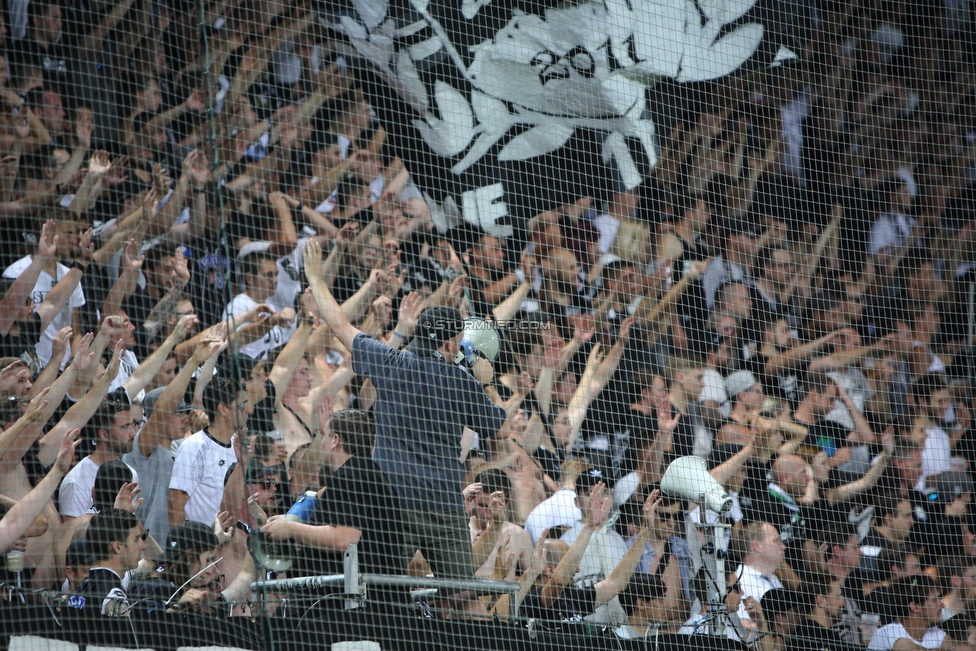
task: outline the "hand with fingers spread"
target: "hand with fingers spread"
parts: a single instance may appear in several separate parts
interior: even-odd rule
[[[112,165],[110,156],[108,152],[104,150],[99,150],[90,156],[89,165],[89,174],[99,178],[108,172]]]
[[[662,501],[660,489],[655,489],[646,497],[642,512],[643,520],[642,525],[649,529],[653,529],[659,525],[657,514],[657,509]]]
[[[123,272],[128,271],[138,273],[142,266],[146,256],[139,256],[135,238],[131,238],[127,243],[123,251],[120,270]]]
[[[60,473],[66,474],[71,470],[75,460],[76,450],[81,441],[78,437],[82,431],[79,427],[74,429],[68,430],[62,439],[55,466]]]
[[[68,349],[72,334],[72,328],[69,326],[58,331],[52,342],[52,348],[51,359],[56,360],[62,360]]]
[[[322,254],[321,245],[314,240],[309,240],[303,251],[303,258],[305,273],[310,279],[313,277],[317,279],[321,279],[322,269]]]
[[[217,538],[218,545],[224,545],[232,540],[236,531],[237,518],[227,511],[220,511],[215,516],[213,524],[213,531]]]
[[[137,482],[125,482],[117,494],[114,504],[114,508],[123,510],[128,512],[134,514],[140,505],[144,502],[144,498],[138,496],[141,490]]]
[[[89,351],[95,336],[93,333],[86,333],[80,340],[73,353],[71,365],[74,369],[76,373],[82,373],[87,370],[94,358],[94,352]],[[103,322],[103,329],[105,325]]]
[[[50,387],[46,387],[40,392],[30,401],[27,408],[22,417],[29,423],[35,423],[39,421],[49,403],[46,397],[50,391]]]
[[[594,486],[591,490],[588,505],[583,514],[583,524],[590,527],[597,528],[601,527],[606,521],[612,505],[612,500],[606,489],[605,484],[601,481]]]
[[[38,246],[36,255],[45,259],[54,258],[57,254],[57,246],[59,241],[59,237],[56,233],[56,225],[54,220],[47,220],[42,227],[42,232],[38,242]]]

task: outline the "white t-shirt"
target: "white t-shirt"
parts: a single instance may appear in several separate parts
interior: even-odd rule
[[[867,651],[890,651],[898,639],[907,638],[916,644],[927,649],[935,649],[940,648],[945,637],[945,632],[937,627],[933,627],[927,630],[921,641],[913,639],[902,624],[897,622],[893,622],[878,629],[873,635],[867,647]]]
[[[925,489],[927,479],[946,471],[951,470],[951,460],[952,456],[951,443],[948,434],[941,427],[930,427],[924,429],[926,436],[922,453],[922,470],[920,478],[915,488],[921,491]]]
[[[700,404],[706,401],[711,401],[717,404],[720,415],[724,418],[728,418],[731,413],[731,406],[725,388],[724,379],[720,373],[712,369],[705,368],[702,374],[702,389],[698,400]]]
[[[268,351],[276,349],[287,343],[295,332],[295,328],[283,328],[276,324],[264,337],[240,347],[239,352],[253,358],[263,358]],[[225,321],[232,316],[240,315],[255,307],[259,303],[246,294],[242,293],[234,297],[225,309],[221,320]],[[236,329],[239,330],[248,324],[243,323]]]
[[[529,534],[534,545],[544,530],[560,526],[572,525],[580,521],[582,517],[581,510],[575,505],[576,495],[574,490],[567,488],[562,488],[534,508],[526,519],[525,529]]]
[[[225,480],[233,464],[237,461],[232,442],[226,446],[212,438],[205,430],[196,433],[184,440],[177,453],[169,486],[170,490],[179,490],[187,493],[188,499],[184,509],[185,520],[199,522],[210,525],[219,510],[224,491]]]
[[[43,332],[40,340],[35,347],[39,360],[44,366],[49,362],[52,352],[53,341],[58,331],[63,328],[71,325],[73,309],[78,308],[85,305],[85,297],[80,282],[70,297],[66,305]],[[57,267],[57,278],[52,278],[47,272],[42,270],[31,293],[31,299],[39,306],[57,283],[71,270],[58,262]],[[15,279],[30,266],[32,256],[26,256],[7,267],[2,274],[4,278]],[[70,344],[62,362],[62,366],[71,358]]]
[[[109,393],[123,386],[139,366],[139,362],[134,353],[130,350],[126,350],[121,357],[119,370],[118,374],[110,386]],[[130,396],[131,399],[136,396]]]
[[[742,597],[751,597],[761,602],[763,596],[768,590],[776,588],[783,588],[781,581],[774,575],[769,576],[763,575],[757,570],[750,566],[740,565],[736,572],[738,583]],[[743,601],[740,605],[737,614],[740,620],[744,621],[751,618],[746,609]]]
[[[60,512],[63,517],[79,517],[86,514],[94,513],[92,492],[99,466],[94,463],[90,457],[86,457],[73,468],[69,472],[62,481],[59,494],[59,504]],[[137,472],[129,466],[133,474],[133,482],[139,481]]]

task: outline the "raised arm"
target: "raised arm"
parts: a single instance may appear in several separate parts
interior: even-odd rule
[[[472,545],[472,554],[474,567],[481,567],[488,559],[496,545],[506,520],[506,507],[503,492],[491,493],[489,507],[491,514],[491,522],[486,530]]]
[[[591,491],[591,495],[588,512],[584,514],[582,529],[574,543],[559,562],[553,573],[540,592],[540,603],[545,608],[550,608],[559,598],[564,590],[571,582],[577,570],[591,538],[594,532],[605,523],[611,504],[611,498],[607,493],[605,487],[601,481]]]
[[[13,282],[0,302],[0,333],[7,334],[29,298],[40,274],[46,264],[57,255],[57,248],[58,238],[54,221],[49,219],[43,226],[36,253],[32,258],[30,264]]]
[[[61,440],[68,430],[84,427],[95,413],[107,394],[108,390],[118,373],[124,347],[120,340],[117,344],[111,361],[105,373],[86,395],[68,410],[64,417],[46,435],[40,439],[40,448],[37,456],[44,465],[53,462],[53,451],[60,447]]]
[[[316,241],[310,241],[306,246],[303,254],[305,271],[316,303],[320,314],[332,332],[349,351],[353,351],[353,341],[360,331],[351,324],[324,282],[321,274],[322,262],[321,246]]]
[[[609,577],[595,584],[596,597],[594,608],[606,603],[626,588],[638,565],[656,518],[656,509],[661,500],[659,490],[655,490],[646,498],[643,510],[643,522],[638,536],[622,559],[612,571]]]
[[[62,439],[56,461],[45,477],[23,498],[17,502],[0,521],[0,549],[7,549],[20,539],[49,503],[54,493],[74,462],[75,450],[80,442],[77,438],[81,429],[74,429],[67,432]]]
[[[190,380],[199,366],[217,354],[222,344],[218,341],[205,341],[197,345],[193,354],[180,371],[175,379],[167,386],[157,400],[153,413],[140,434],[138,440],[140,452],[146,457],[150,456],[157,446],[161,444],[169,424],[167,421],[171,415],[175,413],[189,385]]]
[[[126,392],[130,397],[135,396],[150,383],[159,371],[175,346],[181,342],[196,323],[196,316],[184,315],[175,326],[172,332],[154,352],[135,369],[123,386]]]

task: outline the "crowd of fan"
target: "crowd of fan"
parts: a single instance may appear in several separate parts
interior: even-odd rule
[[[671,459],[697,454],[734,500],[728,569],[729,636],[769,651],[776,649],[907,649],[976,646],[976,525],[971,469],[976,460],[967,293],[976,259],[973,220],[976,97],[969,9],[873,2],[825,3],[798,40],[799,61],[705,87],[661,143],[657,166],[641,186],[600,203],[588,197],[534,217],[508,239],[464,227],[443,234],[355,81],[355,60],[338,58],[311,8],[269,0],[207,3],[208,58],[199,57],[196,3],[29,1],[0,14],[0,204],[4,293],[0,308],[0,549],[5,555],[4,598],[34,598],[29,590],[55,587],[71,594],[70,606],[108,616],[193,610],[215,617],[255,614],[249,582],[272,575],[252,557],[253,539],[285,543],[296,565],[279,577],[342,573],[342,550],[356,542],[363,572],[425,575],[435,565],[401,544],[398,488],[372,460],[379,381],[328,326],[319,288],[335,297],[345,318],[396,356],[411,341],[423,311],[440,306],[495,322],[505,344],[493,368],[472,371],[505,418],[499,431],[466,431],[458,446],[466,478],[455,496],[468,514],[474,575],[519,582],[520,615],[541,620],[615,622],[622,638],[668,629],[694,635],[707,623],[707,578],[697,523],[716,515],[654,491]],[[509,600],[460,594],[433,606],[507,618]],[[283,516],[298,499],[309,502],[307,518]]]

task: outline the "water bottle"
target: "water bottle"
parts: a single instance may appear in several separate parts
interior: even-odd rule
[[[6,556],[6,567],[9,572],[17,574],[23,571],[25,566],[24,559],[24,553],[20,551],[9,551]]]
[[[307,523],[308,520],[317,502],[317,494],[313,491],[306,491],[292,506],[285,515],[285,519],[295,522]]]

